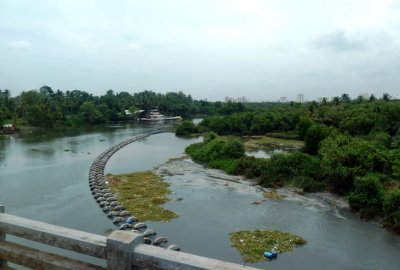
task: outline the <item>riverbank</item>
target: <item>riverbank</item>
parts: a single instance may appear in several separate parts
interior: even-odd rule
[[[345,198],[324,192],[303,194],[299,189],[289,188],[270,189],[259,186],[253,181],[247,181],[244,177],[228,175],[218,170],[203,167],[186,157],[170,161],[157,167],[155,172],[171,184],[172,193],[166,207],[179,214],[179,218],[171,222],[168,227],[185,231],[185,235],[191,235],[189,244],[181,238],[178,242],[185,252],[203,245],[201,240],[205,237],[210,240],[206,246],[210,250],[206,256],[211,256],[217,249],[220,256],[226,256],[239,263],[245,262],[235,259],[239,254],[231,245],[229,233],[245,230],[275,230],[292,233],[302,237],[307,241],[306,245],[280,255],[277,261],[251,264],[256,267],[272,269],[289,269],[295,264],[301,269],[317,269],[323,267],[327,269],[373,269],[386,264],[389,255],[381,251],[377,251],[382,258],[374,261],[368,257],[368,250],[375,248],[382,241],[382,237],[387,240],[392,239],[393,250],[392,255],[400,248],[396,243],[397,237],[381,229],[378,224],[360,221],[355,212],[351,211]],[[265,198],[264,192],[275,192],[280,195],[281,199]],[[169,237],[175,238],[180,237],[180,233],[167,229]],[[253,203],[262,200],[258,205]],[[338,257],[342,258],[339,263]]]
[[[305,142],[303,151],[294,151],[290,153],[275,153],[269,156],[264,153],[245,153],[245,145],[239,137],[227,136],[222,137],[213,132],[209,132],[204,137],[203,143],[192,144],[184,150],[195,161],[210,167],[224,170],[227,174],[241,175],[258,180],[260,185],[271,188],[288,187],[296,187],[305,192],[313,192],[328,191],[336,194],[348,196],[348,201],[351,208],[360,213],[360,218],[364,220],[378,219],[383,218],[385,227],[393,233],[400,234],[400,185],[398,179],[397,164],[392,158],[399,154],[398,150],[383,151],[371,142],[364,141],[359,138],[352,138],[347,135],[332,136],[327,138],[319,154],[311,153],[309,148],[317,143],[309,138]]]
[[[160,165],[155,168],[155,173],[161,177],[168,179],[170,177],[179,176],[186,185],[195,188],[200,188],[202,184],[191,179],[201,174],[201,179],[212,183],[216,185],[226,187],[228,190],[231,184],[237,184],[234,189],[240,192],[245,193],[255,189],[263,201],[272,200],[276,198],[269,198],[263,195],[264,193],[268,192],[275,193],[279,196],[279,200],[293,201],[305,206],[332,212],[339,211],[342,209],[350,210],[349,205],[345,197],[326,192],[308,193],[303,193],[300,189],[294,188],[279,188],[275,189],[262,187],[253,179],[248,179],[242,176],[229,175],[222,171],[217,169],[207,168],[194,162],[188,156],[182,156],[184,157],[172,159],[165,163]]]
[[[208,168],[194,162],[187,156],[181,156],[183,157],[171,159],[165,163],[160,165],[155,168],[155,173],[163,178],[177,176],[190,179],[198,175],[202,175],[204,180],[213,182],[216,185],[221,185],[228,188],[230,183],[236,183],[243,186],[237,192],[246,192],[247,186],[255,188],[262,198],[253,202],[252,205],[259,205],[265,203],[269,200],[285,200],[295,202],[302,205],[307,208],[331,213],[338,218],[345,219],[340,212],[343,211],[352,212],[346,197],[327,192],[322,192],[304,193],[301,189],[289,187],[277,188],[266,188],[261,186],[253,179],[248,179],[242,176],[229,175],[220,170]],[[381,228],[384,228],[383,219],[379,218],[366,221],[368,223]],[[186,180],[184,184],[198,189],[202,185],[191,180]],[[174,198],[177,200],[182,200],[185,198]],[[273,194],[271,195],[264,195],[266,194]]]

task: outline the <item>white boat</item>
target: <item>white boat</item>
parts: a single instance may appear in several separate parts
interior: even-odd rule
[[[152,122],[169,121],[177,121],[182,120],[182,117],[178,116],[165,116],[161,114],[158,110],[150,110],[147,114],[147,116],[145,117],[139,118],[140,121],[145,122]]]

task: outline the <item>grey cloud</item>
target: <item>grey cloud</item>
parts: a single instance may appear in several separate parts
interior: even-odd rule
[[[334,32],[321,36],[315,40],[313,44],[315,48],[325,49],[336,52],[359,51],[366,50],[365,42],[363,40],[352,37],[348,37],[344,31],[339,30]]]

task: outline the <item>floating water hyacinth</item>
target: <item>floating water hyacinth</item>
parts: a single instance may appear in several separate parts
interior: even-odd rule
[[[230,233],[230,239],[233,247],[237,248],[241,254],[244,261],[254,263],[254,262],[265,261],[264,252],[266,251],[273,250],[278,253],[287,252],[300,245],[306,244],[306,240],[299,236],[286,232],[281,232],[276,230],[272,231],[268,230],[258,230],[252,231],[245,230],[241,231]]]

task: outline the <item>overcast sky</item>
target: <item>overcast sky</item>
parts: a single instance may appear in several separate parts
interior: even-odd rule
[[[324,97],[330,97],[347,93],[354,97],[363,92],[380,96],[385,92],[395,95],[400,94],[400,0],[230,0],[211,0],[73,1],[30,1],[0,0],[0,89],[11,89],[13,97],[24,90],[37,89],[44,85],[63,91],[77,89],[103,96],[107,90],[135,92],[151,89],[156,92],[183,91],[197,99],[222,100],[227,96],[237,97],[244,96],[250,100],[277,100],[280,96],[295,99],[297,93],[303,93],[308,100]]]

